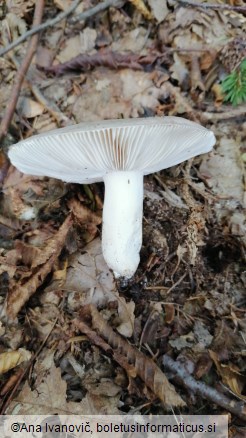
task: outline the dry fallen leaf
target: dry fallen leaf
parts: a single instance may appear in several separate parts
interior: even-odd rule
[[[6,315],[13,319],[15,318],[22,307],[36,291],[38,287],[42,284],[49,272],[51,272],[54,264],[60,253],[64,245],[66,237],[71,226],[72,222],[71,216],[68,216],[63,223],[53,238],[49,239],[46,247],[40,256],[35,263],[38,267],[32,276],[25,281],[20,281],[15,285],[14,289],[9,292],[6,302]]]
[[[102,220],[101,214],[94,212],[88,208],[82,203],[73,198],[68,202],[68,206],[73,213],[78,224],[78,225],[82,227],[84,231],[82,234],[83,240],[87,243],[94,239],[98,231],[98,225],[101,224]]]
[[[37,102],[32,99],[23,97],[23,99],[19,99],[19,101],[17,107],[19,113],[22,117],[29,118],[33,118],[40,115],[44,112],[44,106]]]
[[[83,413],[88,415],[91,414],[91,407],[87,397],[79,403],[71,402],[66,402],[66,394],[67,384],[61,377],[61,370],[52,364],[48,374],[34,391],[31,389],[28,382],[26,381],[21,391],[15,399],[10,404],[7,410],[8,415],[13,413],[20,415],[43,415],[62,414],[66,415],[79,414]]]
[[[31,357],[31,352],[22,348],[21,348],[16,351],[12,351],[6,352],[0,354],[0,375],[3,374],[13,368],[25,361],[29,360]]]
[[[226,365],[220,362],[218,356],[214,351],[210,350],[209,349],[209,353],[211,358],[215,364],[218,373],[221,377],[224,384],[228,386],[232,391],[235,394],[241,399],[245,401],[246,401],[246,396],[242,394],[242,392],[244,388],[245,383],[245,379],[243,375],[238,370],[235,365]]]
[[[150,5],[152,12],[153,15],[159,24],[160,23],[168,16],[169,10],[167,6],[167,1],[165,0],[148,0],[148,4]]]
[[[68,263],[67,277],[65,283],[63,284],[63,288],[70,291],[79,292],[80,296],[79,306],[83,304],[92,303],[99,305],[103,305],[108,301],[114,300],[116,292],[116,288],[113,275],[106,264],[102,255],[101,240],[97,238],[84,247],[83,250],[75,253],[69,258]],[[69,305],[74,311],[77,303],[73,303],[73,293],[69,298]],[[49,288],[54,289],[52,285]]]
[[[119,297],[118,302],[118,311],[120,323],[121,324],[117,326],[117,330],[122,336],[127,337],[131,337],[133,333],[134,327],[134,323],[135,317],[134,313],[135,307],[135,302],[131,301],[127,303],[125,299],[123,297]]]
[[[7,10],[10,12],[14,13],[18,16],[22,17],[29,13],[34,6],[35,4],[35,0],[25,0],[23,3],[23,0],[7,0],[6,2]]]
[[[79,328],[81,332],[86,334],[89,339],[105,351],[112,354],[114,360],[120,364],[126,371],[129,376],[133,378],[139,376],[149,389],[167,406],[185,406],[185,403],[176,391],[173,385],[168,380],[165,375],[153,360],[141,352],[113,330],[97,310],[94,305],[84,306],[84,315],[89,313],[92,319],[92,328],[82,321],[78,319],[74,320],[74,324]]]
[[[144,17],[145,19],[150,20],[153,18],[151,13],[150,12],[147,8],[143,1],[144,0],[129,0],[135,7]]]
[[[32,389],[27,381],[16,398],[12,400],[7,410],[6,414],[33,415],[50,415],[54,414],[59,415],[81,415],[82,412],[85,415],[112,414],[119,414],[117,407],[119,399],[119,387],[112,385],[111,392],[115,391],[108,397],[100,392],[97,394],[90,391],[90,387],[87,387],[87,394],[79,403],[67,401],[67,382],[61,378],[61,369],[54,366],[54,350],[44,349],[38,359],[34,366],[35,383]]]
[[[72,255],[68,262],[69,267],[67,271],[67,277],[62,286],[63,289],[69,291],[68,296],[68,305],[71,310],[75,311],[80,309],[82,305],[94,303],[97,307],[105,305],[109,302],[116,301],[118,304],[118,313],[119,317],[117,319],[118,323],[117,330],[124,336],[129,337],[132,335],[134,326],[134,312],[135,306],[133,300],[127,303],[124,297],[120,296],[117,290],[112,272],[109,269],[102,255],[101,240],[97,238],[84,247],[82,253],[78,252]],[[56,283],[51,283],[47,290],[54,290],[56,287]]]
[[[239,151],[240,145],[237,140],[224,137],[220,140],[219,147],[211,155],[204,158],[199,170],[205,179],[206,179],[207,183],[220,198],[228,199],[232,198],[242,203],[244,194],[242,180],[243,180],[242,167],[240,164]]]

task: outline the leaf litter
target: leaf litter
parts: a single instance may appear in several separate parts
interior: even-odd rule
[[[58,127],[62,124],[115,118],[181,115],[194,120],[211,120],[206,124],[217,136],[217,146],[211,154],[145,178],[143,243],[140,265],[135,277],[127,287],[117,284],[102,257],[100,239],[103,184],[80,187],[50,179],[23,175],[0,159],[2,192],[0,219],[0,290],[1,322],[0,359],[4,372],[0,390],[7,399],[8,409],[3,399],[1,407],[3,413],[41,414],[64,413],[95,413],[143,412],[141,406],[148,406],[147,413],[167,413],[166,404],[174,406],[188,404],[190,413],[211,413],[232,412],[243,418],[244,412],[238,403],[245,401],[245,362],[246,346],[245,291],[245,176],[244,163],[246,130],[243,109],[235,118],[230,104],[223,104],[220,83],[228,69],[241,54],[233,49],[235,41],[243,45],[246,22],[243,14],[237,11],[213,10],[187,7],[168,1],[126,1],[75,25],[67,20],[43,32],[31,70],[29,83],[25,84],[5,142],[6,146],[31,135]],[[30,2],[6,1],[7,9],[0,12],[3,16],[1,47],[30,29],[35,2]],[[0,110],[2,114],[8,102],[15,72],[13,58],[7,53],[0,61],[1,93]],[[31,355],[36,353],[40,341],[45,343],[36,360],[32,373],[35,383],[32,388],[21,372],[28,368]],[[52,18],[55,9],[65,11],[72,3],[56,1],[45,7],[45,19]],[[28,44],[26,40],[13,51],[15,55],[23,58]],[[93,6],[91,1],[81,1],[76,11],[77,15]],[[50,111],[51,95],[63,117],[57,118]],[[27,352],[26,360],[22,361],[21,351]],[[16,392],[11,392],[17,381]],[[39,93],[32,94],[36,86]]]

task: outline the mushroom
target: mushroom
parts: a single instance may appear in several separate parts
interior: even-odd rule
[[[78,124],[40,134],[19,142],[10,148],[9,157],[13,165],[26,174],[58,178],[66,182],[82,183],[86,184],[103,181],[105,185],[105,196],[103,212],[102,241],[102,247],[103,255],[108,265],[114,272],[116,278],[123,277],[127,279],[131,278],[137,269],[140,258],[139,254],[142,243],[143,187],[143,176],[178,164],[197,155],[211,151],[216,139],[213,133],[200,125],[185,119],[177,117],[153,117],[147,118],[111,120]]]

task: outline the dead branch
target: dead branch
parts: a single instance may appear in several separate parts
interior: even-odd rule
[[[19,69],[16,74],[15,81],[10,98],[9,103],[6,110],[0,126],[0,142],[5,135],[6,135],[14,113],[23,81],[24,81],[26,73],[29,67],[33,57],[36,51],[38,40],[38,35],[34,35],[31,40],[27,49],[27,51]],[[44,0],[41,0],[36,3],[33,22],[33,26],[37,26],[41,22],[45,3]]]
[[[66,218],[64,222],[54,237],[54,241],[49,244],[49,251],[50,255],[46,262],[40,265],[32,277],[28,279],[26,283],[22,284],[16,284],[16,288],[10,292],[7,298],[6,309],[6,314],[8,318],[14,319],[23,306],[42,284],[46,277],[51,271],[54,264],[56,260],[60,254],[63,248],[66,237],[68,232],[71,227],[72,221],[71,215]]]
[[[39,23],[34,23],[34,25],[31,30],[28,31],[22,35],[6,47],[0,50],[0,56],[1,56],[5,54],[32,36],[36,34],[49,27],[53,26],[61,21],[73,12],[76,8],[80,2],[82,0],[75,0],[69,8],[65,11],[61,13],[53,19],[46,21],[46,22],[39,25]]]
[[[233,118],[244,116],[245,116],[246,109],[245,105],[242,105],[238,108],[232,108],[227,111],[221,112],[203,112],[199,113],[199,118],[200,116],[201,121],[207,122],[208,121],[223,121],[228,119]]]
[[[84,310],[89,310],[89,313],[92,319],[92,325],[111,348],[112,350],[113,359],[117,361],[127,371],[131,377],[139,376],[157,397],[167,406],[183,406],[186,404],[176,392],[174,387],[169,382],[164,374],[151,358],[147,357],[135,347],[131,345],[111,328],[98,311],[94,305],[84,306]],[[83,331],[83,326],[81,325],[79,320],[75,320],[75,324]],[[94,335],[94,343],[96,339]]]
[[[176,0],[176,1],[184,6],[191,7],[196,7],[204,9],[211,9],[218,10],[216,9],[224,10],[228,10],[240,12],[246,12],[246,7],[242,6],[233,6],[225,4],[223,5],[219,4],[199,3],[194,2],[189,0]]]
[[[108,8],[112,6],[116,7],[122,5],[122,0],[107,0],[102,3],[100,3],[93,8],[90,9],[84,12],[83,12],[70,20],[68,21],[72,24],[76,23],[79,21],[83,21],[89,18],[98,13],[103,11]]]
[[[243,402],[230,399],[223,394],[219,392],[215,389],[205,384],[204,382],[198,381],[192,376],[188,373],[179,361],[174,361],[169,355],[163,355],[163,364],[165,368],[174,374],[174,380],[180,383],[192,392],[197,394],[203,398],[208,400],[222,407],[240,418],[246,422],[246,407]]]

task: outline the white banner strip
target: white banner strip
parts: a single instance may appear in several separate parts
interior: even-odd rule
[[[113,438],[140,438],[144,437],[173,438],[228,438],[228,416],[224,415],[218,416],[210,415],[206,416],[202,415],[192,416],[183,415],[153,416],[129,415],[115,416],[103,415],[99,416],[75,415],[52,415],[48,416],[28,415],[13,415],[9,416],[0,416],[0,437],[3,438],[72,438],[92,437]]]

